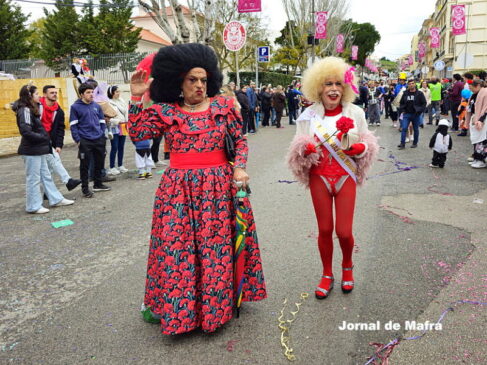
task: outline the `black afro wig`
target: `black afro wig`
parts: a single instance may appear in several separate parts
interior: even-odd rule
[[[151,76],[154,78],[150,88],[151,99],[155,102],[170,103],[180,100],[181,88],[185,74],[192,69],[197,67],[205,69],[208,74],[207,95],[212,97],[219,93],[223,78],[218,66],[218,61],[215,53],[211,48],[202,44],[193,43],[162,47],[155,57],[153,63]]]

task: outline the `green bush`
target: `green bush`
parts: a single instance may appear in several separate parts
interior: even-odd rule
[[[295,78],[291,75],[281,73],[273,72],[259,72],[259,85],[266,85],[271,84],[274,86],[280,85],[284,87],[284,88],[292,82]],[[241,85],[249,84],[251,80],[255,82],[255,72],[239,72],[240,80]],[[228,72],[229,80],[236,83],[236,72]]]

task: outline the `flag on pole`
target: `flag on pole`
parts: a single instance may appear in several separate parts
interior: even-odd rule
[[[315,34],[315,39],[325,39],[327,34],[326,26],[327,24],[328,16],[328,12],[324,12],[322,11],[320,12],[316,12]]]
[[[452,5],[451,10],[451,19],[452,31],[453,35],[461,35],[466,34],[466,30],[465,9],[465,5]]]
[[[345,38],[344,34],[338,34],[336,38],[336,53],[342,53],[344,52],[344,48]]]
[[[354,45],[353,45],[351,50],[352,56],[352,60],[358,60],[358,46]]]
[[[238,13],[257,12],[261,12],[261,0],[238,0]]]

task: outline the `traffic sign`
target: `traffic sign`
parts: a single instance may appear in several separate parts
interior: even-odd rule
[[[258,62],[270,62],[270,47],[268,46],[261,46],[263,47],[258,47]]]
[[[223,33],[223,40],[226,47],[228,49],[231,51],[237,51],[241,49],[245,45],[246,39],[246,31],[244,27],[240,22],[236,21],[232,21],[225,26]]]

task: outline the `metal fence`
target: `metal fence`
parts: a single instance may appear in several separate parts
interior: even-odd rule
[[[140,61],[150,53],[148,52],[140,53],[108,54],[105,55],[93,56],[87,55],[78,57],[87,59],[91,74],[97,79],[105,81],[110,84],[120,84],[129,82],[130,76]],[[67,58],[63,63],[66,66],[57,72],[48,67],[43,60],[35,59],[25,59],[23,60],[0,60],[0,71],[13,75],[18,79],[28,79],[57,77],[70,77],[72,60]]]

